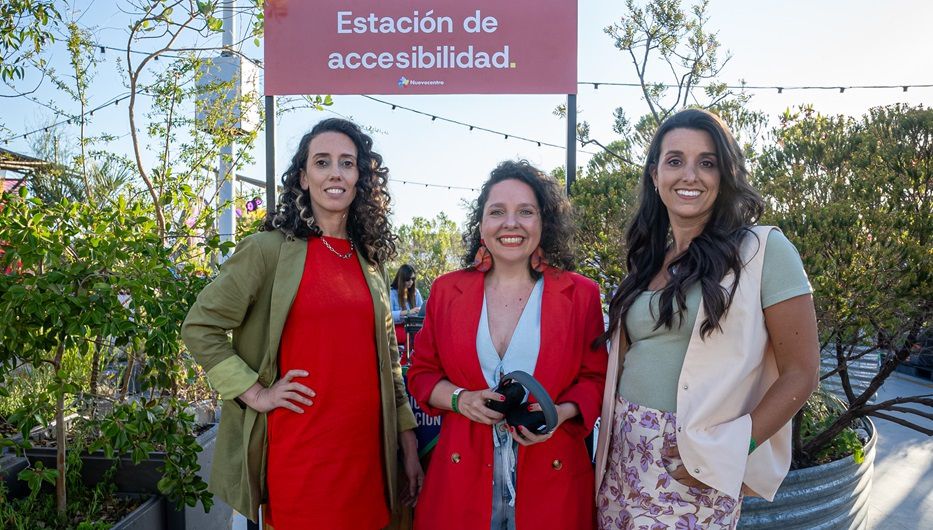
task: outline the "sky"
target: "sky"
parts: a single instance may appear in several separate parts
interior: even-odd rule
[[[782,86],[817,85],[847,86],[933,84],[933,35],[928,26],[933,17],[933,2],[926,0],[785,0],[781,2],[710,0],[708,26],[732,57],[718,78],[730,84]],[[374,129],[375,150],[383,155],[390,174],[395,226],[419,216],[431,218],[442,212],[459,223],[467,217],[462,201],[475,199],[477,191],[402,184],[407,181],[478,189],[493,168],[503,160],[523,158],[547,172],[565,164],[565,151],[481,132],[391,107],[359,96],[334,96],[334,104],[325,111],[299,111],[277,119],[276,169],[283,171],[301,136],[320,120],[337,114]],[[556,106],[566,102],[566,95],[376,96],[430,114],[556,145],[566,144],[566,122],[552,113]],[[635,72],[628,57],[617,50],[602,29],[623,17],[626,8],[622,0],[583,0],[578,3],[578,80],[594,82],[637,82]],[[933,88],[915,88],[903,93],[902,89],[829,91],[753,91],[750,106],[774,118],[786,109],[809,103],[824,114],[862,115],[871,107],[896,103],[933,105]],[[605,144],[617,138],[612,131],[613,109],[623,107],[629,116],[640,116],[648,110],[637,88],[581,85],[577,95],[578,118],[591,124],[591,136]],[[129,19],[105,0],[76,0],[64,15],[80,17],[80,24],[90,26],[100,44],[124,47]],[[49,110],[21,98],[0,98],[0,121],[18,135],[53,119]],[[104,55],[92,89],[91,106],[125,91],[116,63],[116,51]],[[125,104],[98,112],[90,134],[106,130],[123,137],[112,148],[130,153]],[[255,162],[237,172],[265,180],[265,144],[261,135],[253,154]],[[45,82],[34,95],[43,101],[54,100],[69,109],[75,105]],[[60,42],[53,47],[52,63],[63,67],[66,55]],[[597,147],[589,146],[577,154],[577,166],[585,165]],[[19,138],[4,147],[29,154],[29,143]],[[652,80],[669,81],[661,68],[647,72]],[[249,45],[242,52],[252,57],[262,57],[262,50]]]

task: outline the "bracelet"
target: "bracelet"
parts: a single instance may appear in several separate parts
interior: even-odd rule
[[[459,413],[458,400],[459,402],[459,395],[466,389],[459,387],[452,393],[451,400],[451,408],[454,413]]]
[[[750,438],[749,448],[748,450],[748,454],[751,454],[757,447],[757,443],[755,439],[754,438]]]

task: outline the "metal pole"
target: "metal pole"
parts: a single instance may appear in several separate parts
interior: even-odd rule
[[[234,203],[234,188],[235,174],[232,167],[233,155],[233,147],[231,143],[220,148],[218,172],[218,196],[217,200],[218,218],[218,232],[222,242],[235,242],[236,221]],[[228,56],[233,53],[229,50],[233,47],[234,36],[236,32],[234,10],[236,0],[227,0],[223,6],[223,25],[224,29],[222,42],[225,49],[221,54]],[[227,256],[224,252],[218,256],[219,263],[223,263]]]
[[[572,187],[576,178],[576,131],[577,123],[576,94],[567,94],[567,152],[566,175],[566,188],[567,196],[570,197]]]
[[[275,96],[265,96],[265,109],[266,167],[266,209],[267,215],[274,212],[276,207],[276,180],[275,157]]]

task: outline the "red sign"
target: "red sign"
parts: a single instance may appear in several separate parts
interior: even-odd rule
[[[471,94],[576,93],[577,55],[577,2],[569,0],[335,0],[265,0],[265,95],[307,94]]]

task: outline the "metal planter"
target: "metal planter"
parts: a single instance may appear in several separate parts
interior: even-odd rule
[[[159,496],[155,496],[146,501],[114,525],[110,530],[163,530],[166,528],[165,507],[166,502],[164,498]]]
[[[739,529],[822,530],[859,530],[867,528],[870,493],[871,489],[877,432],[870,420],[866,419],[871,435],[864,448],[864,462],[856,464],[852,456],[815,467],[790,471],[778,491],[772,504],[760,498],[746,498],[743,503],[741,516],[738,525]]]

